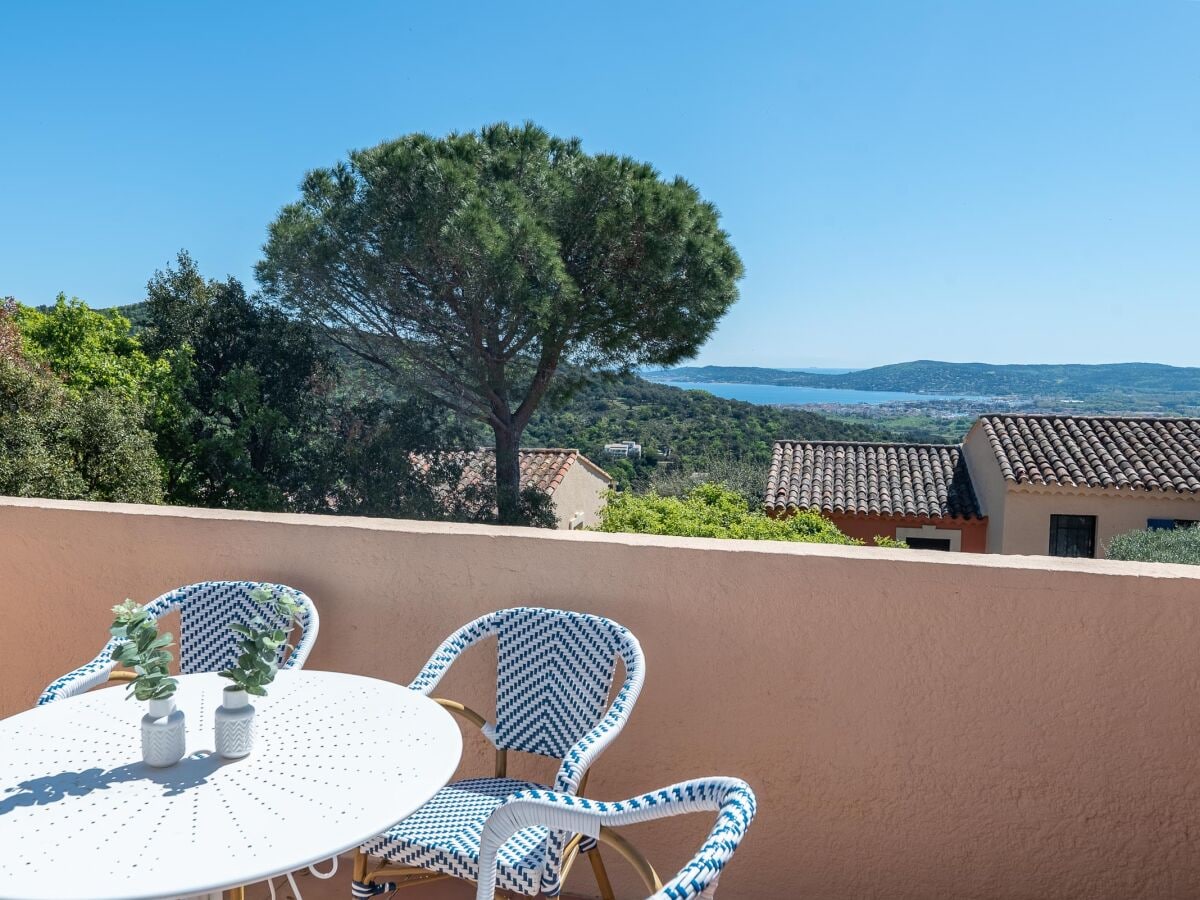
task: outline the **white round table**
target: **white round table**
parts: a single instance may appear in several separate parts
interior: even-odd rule
[[[281,672],[265,698],[251,698],[257,710],[255,748],[247,758],[227,762],[213,753],[213,715],[226,681],[213,674],[181,675],[175,702],[187,715],[188,755],[172,768],[154,769],[141,763],[139,725],[147,704],[126,699],[121,685],[58,701],[0,721],[0,900],[144,900],[192,896],[250,884],[329,859],[384,831],[419,808],[450,780],[461,757],[461,734],[451,715],[431,700],[400,685],[353,675],[302,670]]]

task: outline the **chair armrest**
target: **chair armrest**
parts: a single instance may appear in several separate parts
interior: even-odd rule
[[[44,690],[37,702],[39,706],[85,692],[109,680],[117,664],[111,657],[114,641],[110,641],[94,659],[57,679]],[[122,676],[118,675],[116,680],[123,680]]]
[[[683,885],[701,890],[716,878],[736,848],[754,816],[756,807],[755,796],[746,783],[734,778],[715,777],[684,782],[620,802],[603,802],[556,791],[530,790],[515,793],[489,815],[481,835],[477,900],[494,900],[496,857],[502,845],[521,829],[538,826],[588,836],[614,846],[643,874],[655,896],[677,896],[666,889]],[[718,820],[701,849],[664,888],[645,859],[611,828],[685,813],[719,809]]]
[[[431,698],[438,704],[452,713],[464,719],[477,727],[488,741],[495,747],[495,737],[494,726],[481,715],[472,709],[459,702],[442,698]],[[496,746],[495,777],[500,778],[505,777],[507,773],[507,751]]]
[[[427,696],[438,684],[448,668],[462,652],[482,639],[496,633],[496,613],[491,613],[469,623],[452,634],[436,649],[418,675],[407,687]]]
[[[483,730],[488,727],[488,722],[484,717],[475,711],[461,703],[452,700],[441,698],[430,698],[436,703],[456,715],[466,720],[480,729]]]

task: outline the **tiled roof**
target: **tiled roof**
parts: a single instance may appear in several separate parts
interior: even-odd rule
[[[959,445],[780,441],[775,443],[767,488],[766,505],[771,512],[817,508],[824,512],[869,515],[902,515],[936,518],[980,518],[980,511]]]
[[[602,478],[612,482],[611,476],[582,455],[577,449],[553,448],[520,449],[521,489],[532,486],[547,494],[552,494],[561,482],[570,468],[578,461]],[[495,450],[488,448],[478,448],[473,450],[453,451],[447,454],[453,462],[462,466],[461,487],[482,483],[493,483],[495,475]]]
[[[1006,480],[1016,484],[1101,488],[1188,493],[1200,492],[1200,419],[1014,415],[983,416],[979,423],[990,443]]]

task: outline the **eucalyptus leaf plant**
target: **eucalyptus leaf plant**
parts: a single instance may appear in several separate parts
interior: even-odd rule
[[[167,648],[172,646],[173,638],[169,632],[159,636],[157,622],[141,605],[127,598],[123,603],[113,607],[114,620],[110,630],[111,634],[122,641],[113,651],[111,659],[135,671],[136,677],[130,682],[127,697],[135,697],[140,701],[168,699],[174,695],[178,682],[169,675],[169,667],[173,657]]]
[[[278,658],[293,648],[286,642],[300,608],[295,598],[260,588],[252,592],[251,596],[261,605],[272,610],[276,616],[284,619],[286,627],[276,627],[257,617],[248,625],[233,621],[227,626],[240,637],[237,645],[239,654],[234,665],[218,673],[233,683],[227,689],[242,690],[252,695],[265,696],[267,687],[274,679],[278,669]]]

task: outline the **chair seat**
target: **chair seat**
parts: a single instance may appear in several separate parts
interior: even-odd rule
[[[383,858],[392,864],[419,867],[474,881],[478,878],[481,834],[487,818],[510,794],[529,789],[545,789],[543,785],[508,778],[483,778],[454,782],[443,788],[424,806],[388,831],[364,843],[360,849],[370,856]],[[532,896],[539,893],[545,859],[548,830],[539,826],[520,830],[502,846],[497,856],[497,883],[500,888]]]

